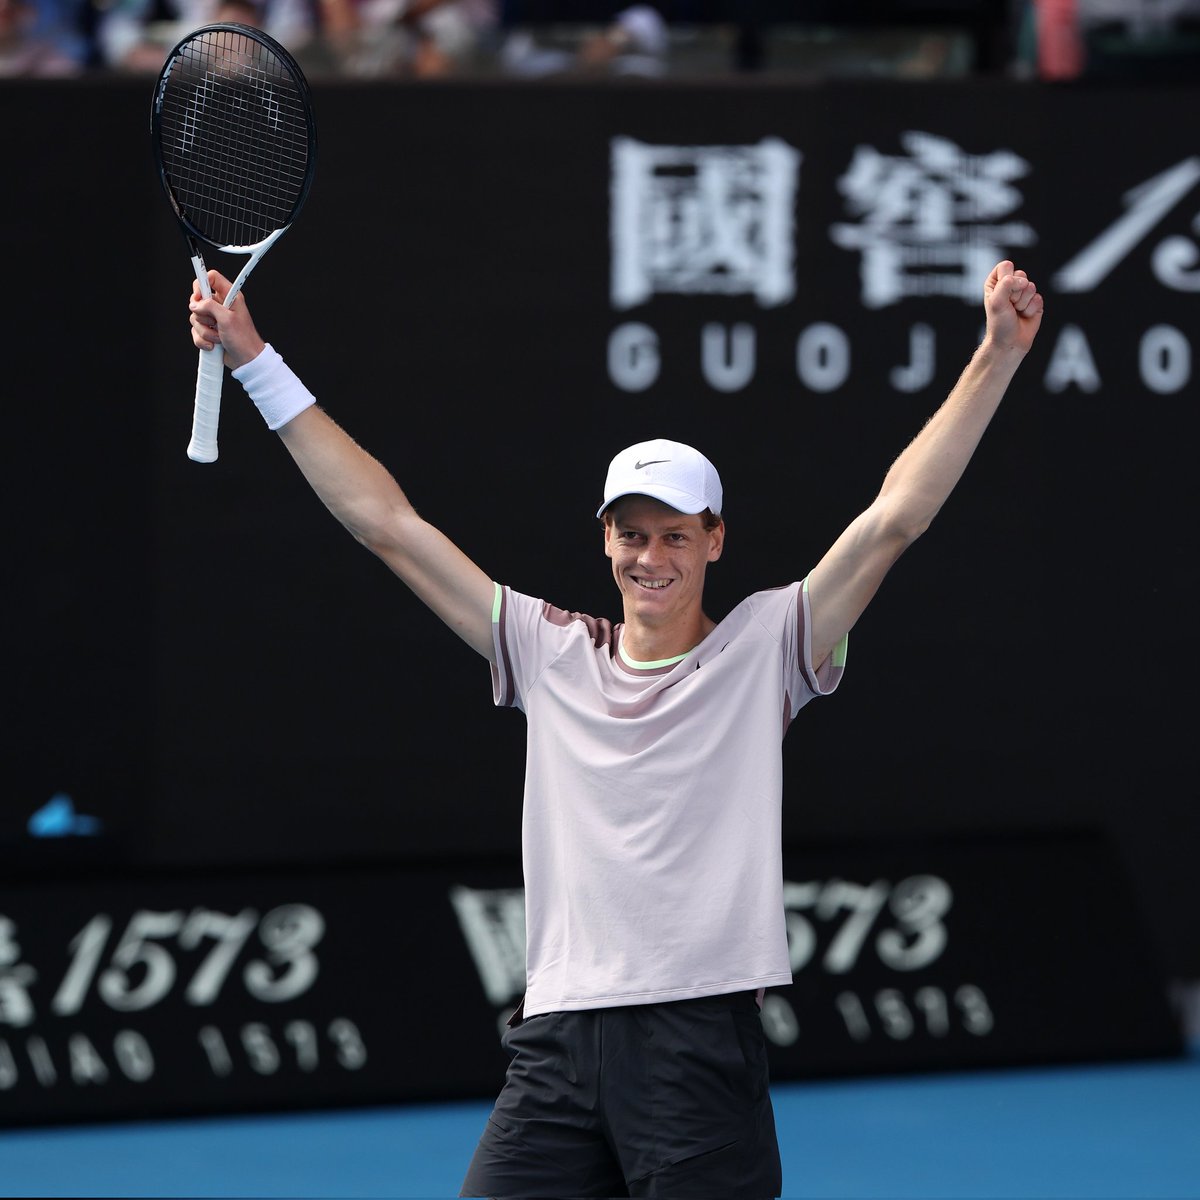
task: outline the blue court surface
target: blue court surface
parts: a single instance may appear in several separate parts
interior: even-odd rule
[[[1078,1198],[1084,1200],[1200,1197],[1200,1044],[1184,1059],[780,1084],[773,1090],[783,1155],[786,1198]],[[0,1133],[0,1193],[7,1196],[352,1197],[453,1197],[491,1104],[481,1101],[290,1114],[27,1129]]]

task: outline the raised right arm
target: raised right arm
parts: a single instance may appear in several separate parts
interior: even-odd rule
[[[494,658],[491,624],[495,587],[490,577],[441,532],[419,516],[391,473],[313,403],[277,428],[282,441],[322,502],[353,536],[376,555],[461,638],[490,661]],[[241,294],[228,309],[220,303],[230,284],[216,271],[209,273],[214,298],[206,300],[194,291],[190,307],[193,341],[202,351],[219,343],[225,348],[225,362],[233,370],[252,363],[264,352],[265,344],[257,332]]]

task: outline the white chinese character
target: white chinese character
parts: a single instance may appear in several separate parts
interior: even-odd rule
[[[37,978],[36,971],[30,966],[19,962],[21,952],[19,944],[15,940],[16,926],[9,918],[0,915],[0,1023],[22,1028],[34,1022],[35,1011],[29,988]]]
[[[486,890],[457,886],[450,889],[450,897],[488,999],[492,1004],[502,1004],[524,992],[526,981],[526,947],[524,891],[519,888]]]
[[[1085,292],[1094,290],[1184,199],[1200,180],[1200,156],[1189,156],[1172,167],[1124,193],[1125,213],[1106,228],[1056,273],[1052,281],[1057,290],[1065,292]],[[1167,287],[1180,291],[1200,292],[1200,271],[1195,270],[1200,258],[1200,247],[1195,239],[1184,235],[1166,236],[1151,253],[1151,269],[1156,278]],[[1191,216],[1191,230],[1200,235],[1200,211]]]
[[[612,141],[611,247],[612,251],[611,300],[615,308],[625,309],[646,301],[653,293],[753,295],[763,307],[784,304],[794,295],[794,204],[801,153],[777,138],[766,138],[751,146],[653,146],[620,136]]]
[[[907,296],[952,295],[973,304],[978,302],[978,283],[1005,254],[1006,247],[1033,245],[1037,237],[1025,222],[1003,220],[1023,203],[1021,193],[1010,183],[1028,172],[1030,164],[1012,152],[1003,150],[984,155],[970,155],[945,138],[909,131],[900,138],[908,156],[887,156],[872,147],[859,146],[839,185],[850,214],[861,219],[859,224],[837,224],[831,227],[832,240],[840,247],[861,251],[862,301],[870,308],[884,307]]]

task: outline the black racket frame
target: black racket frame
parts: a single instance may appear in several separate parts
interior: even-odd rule
[[[314,108],[311,89],[306,76],[294,56],[275,39],[259,28],[235,22],[216,22],[193,29],[172,47],[157,78],[152,99],[150,130],[154,159],[161,183],[175,215],[183,229],[192,255],[197,256],[196,238],[219,249],[224,248],[193,224],[172,188],[162,150],[161,126],[163,101],[167,82],[181,51],[187,44],[204,35],[222,32],[244,36],[265,46],[278,57],[295,79],[303,104],[308,146],[304,178],[286,223],[290,225],[304,204],[314,178],[317,154],[317,139]]]

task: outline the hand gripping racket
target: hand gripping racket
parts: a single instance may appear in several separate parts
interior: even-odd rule
[[[226,253],[250,255],[222,302],[230,305],[261,258],[295,219],[307,195],[315,169],[316,135],[311,94],[299,65],[283,47],[259,29],[234,23],[217,23],[195,29],[170,51],[154,89],[151,119],[152,144],[162,184],[187,241],[196,280],[203,297],[212,295],[199,245],[202,241]],[[223,372],[223,350],[200,351],[189,458],[199,462],[215,462]]]

